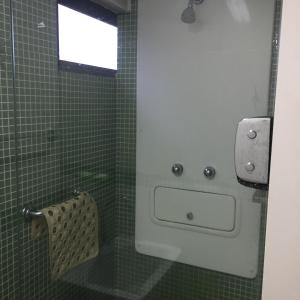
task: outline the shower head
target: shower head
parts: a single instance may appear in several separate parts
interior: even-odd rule
[[[196,19],[195,13],[193,5],[193,1],[190,1],[189,5],[188,6],[182,13],[181,18],[182,22],[189,24],[195,23]]]
[[[204,0],[189,0],[188,7],[182,12],[181,17],[182,22],[189,24],[191,24],[195,22],[196,20],[196,16],[194,8],[195,3],[197,5],[203,3]]]

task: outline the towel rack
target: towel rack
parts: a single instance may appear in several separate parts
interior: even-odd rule
[[[42,217],[43,216],[43,212],[41,211],[35,210],[31,208],[27,207],[24,207],[21,212],[23,216],[25,221],[29,222],[34,218],[38,217]],[[80,195],[80,191],[75,189],[72,193],[73,197],[76,197]]]

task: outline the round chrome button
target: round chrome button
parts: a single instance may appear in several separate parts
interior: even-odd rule
[[[255,139],[257,136],[257,132],[256,131],[251,129],[251,131],[250,129],[247,135],[249,139]]]
[[[248,162],[245,167],[246,171],[249,173],[253,172],[255,169],[255,167],[254,163],[250,162]]]
[[[209,166],[205,168],[203,172],[204,176],[209,179],[213,179],[214,178],[216,174],[216,170],[213,167]]]
[[[182,176],[183,172],[184,169],[182,164],[178,163],[174,164],[172,167],[172,171],[175,176]]]

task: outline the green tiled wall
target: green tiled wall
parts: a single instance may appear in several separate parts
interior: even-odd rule
[[[16,252],[17,243],[15,218],[16,202],[16,165],[14,135],[15,131],[13,87],[11,45],[10,22],[10,2],[7,0],[0,0],[0,121],[1,119],[0,128],[0,196],[0,299],[6,300],[7,299],[12,300],[16,299],[16,286],[15,277],[17,272],[16,259],[17,261]]]
[[[57,64],[57,31],[56,0],[1,0],[0,21],[1,88],[0,92],[1,118],[1,193],[0,200],[1,216],[0,257],[1,261],[0,299],[36,300],[41,299],[97,299],[100,295],[83,288],[87,279],[85,274],[80,274],[81,288],[61,280],[56,282],[49,281],[46,240],[34,241],[30,240],[30,225],[24,222],[19,213],[22,207],[29,206],[38,209],[71,197],[71,192],[75,189],[91,192],[97,202],[101,216],[100,229],[101,243],[105,244],[111,241],[115,235],[114,217],[115,193],[115,79],[87,74],[59,71]],[[15,62],[15,89],[13,90],[12,42],[10,37],[11,13],[13,22]],[[42,22],[46,25],[42,27],[37,25]]]
[[[14,0],[13,5],[16,70],[16,85],[18,148],[19,206],[30,206],[40,208],[68,198],[74,189],[91,192],[97,202],[101,216],[100,232],[102,244],[114,237],[115,155],[114,119],[113,114],[115,98],[115,79],[57,70],[57,30],[56,1]],[[47,245],[46,241],[32,242],[29,235],[29,225],[20,223],[21,238],[18,245],[21,259],[19,288],[23,299],[81,299],[88,291],[84,294],[81,288],[66,284],[62,281],[50,282],[48,276]],[[81,282],[87,280],[85,274],[81,274]],[[41,22],[45,23],[45,27],[39,28]]]

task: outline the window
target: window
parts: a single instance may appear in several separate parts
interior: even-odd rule
[[[117,50],[118,46],[117,42],[118,34],[118,30],[116,24],[116,16],[111,12],[99,6],[88,1],[69,1],[63,0],[58,5],[58,24],[59,46],[59,64],[62,68],[71,70],[88,71],[94,72],[106,75],[115,75],[117,68]],[[77,3],[75,6],[73,3]]]

